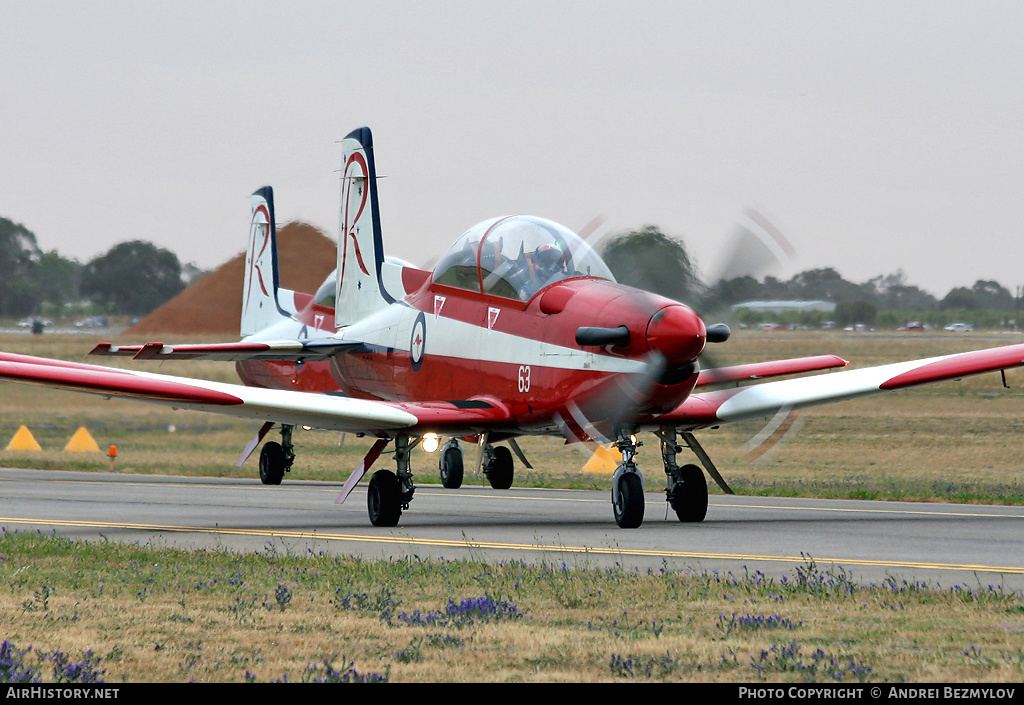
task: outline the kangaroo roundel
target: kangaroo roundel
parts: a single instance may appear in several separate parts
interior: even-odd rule
[[[422,364],[425,351],[425,342],[426,338],[425,323],[425,318],[424,313],[420,312],[414,323],[410,340],[410,353],[412,368],[414,371],[418,371]]]

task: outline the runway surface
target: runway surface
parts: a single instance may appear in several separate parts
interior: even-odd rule
[[[712,496],[706,522],[682,525],[671,511],[667,517],[663,492],[648,492],[645,522],[638,530],[619,530],[612,517],[609,492],[531,489],[499,491],[476,484],[449,491],[437,485],[419,485],[412,505],[395,529],[371,527],[366,514],[364,481],[343,506],[335,503],[341,484],[289,481],[278,487],[265,487],[256,479],[188,478],[0,468],[0,525],[9,531],[41,529],[69,537],[137,542],[149,546],[260,551],[271,545],[276,552],[302,556],[308,550],[379,558],[415,555],[451,559],[469,557],[496,561],[512,559],[582,566],[691,569],[697,572],[759,570],[773,576],[790,575],[810,557],[820,566],[840,565],[862,584],[892,577],[933,581],[944,587],[965,583],[971,587],[997,585],[1024,591],[1024,507]]]

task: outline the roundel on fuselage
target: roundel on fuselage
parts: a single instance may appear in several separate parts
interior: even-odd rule
[[[418,371],[422,364],[425,352],[426,344],[426,324],[423,312],[419,312],[414,323],[410,339],[410,358],[413,371]]]
[[[595,277],[614,281],[613,275],[598,254],[574,232],[552,221],[532,216],[506,216],[485,221],[476,225],[461,236],[438,263],[432,275],[432,282],[509,299],[527,300],[543,288],[561,280],[578,277]]]

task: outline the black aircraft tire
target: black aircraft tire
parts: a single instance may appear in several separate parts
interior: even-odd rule
[[[285,468],[285,453],[281,444],[273,441],[265,443],[261,451],[259,462],[259,471],[261,482],[266,485],[280,485],[284,476]]]
[[[613,503],[613,511],[617,525],[621,528],[638,528],[643,522],[645,506],[644,492],[640,477],[636,473],[627,472],[618,479],[618,501]]]
[[[387,470],[379,470],[372,476],[368,486],[367,499],[368,514],[372,525],[379,527],[393,527],[397,525],[402,512],[401,499],[401,486],[396,474]]]
[[[440,474],[443,487],[450,489],[456,489],[462,486],[464,474],[463,454],[457,448],[451,447],[444,451],[442,468]]]
[[[706,518],[708,507],[708,495],[707,482],[701,469],[697,465],[689,464],[679,469],[683,482],[675,487],[670,503],[680,522],[701,522]]]
[[[508,489],[512,486],[514,473],[512,454],[508,448],[503,446],[494,447],[494,456],[487,475],[492,488],[500,490]]]

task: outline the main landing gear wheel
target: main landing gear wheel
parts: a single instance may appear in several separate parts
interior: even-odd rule
[[[509,489],[512,485],[514,472],[512,453],[507,447],[501,446],[493,447],[493,453],[490,460],[485,468],[485,473],[493,489],[501,490]]]
[[[440,461],[440,475],[443,487],[450,489],[456,489],[462,486],[464,474],[463,454],[461,448],[457,447],[449,446],[443,450]]]
[[[687,464],[678,469],[682,482],[675,485],[669,498],[670,505],[681,522],[701,522],[705,519],[708,508],[708,486],[702,471],[697,465]]]
[[[621,528],[638,528],[643,522],[645,506],[644,493],[641,478],[634,472],[626,472],[619,477],[618,484],[618,491],[613,502],[613,510],[616,523]]]
[[[368,486],[367,502],[369,517],[372,524],[379,527],[393,527],[397,525],[402,512],[401,484],[396,474],[388,470],[379,470],[372,476]]]
[[[273,441],[265,443],[261,451],[259,462],[259,472],[262,483],[266,485],[277,485],[281,484],[287,465],[287,459],[285,451],[282,445]]]

